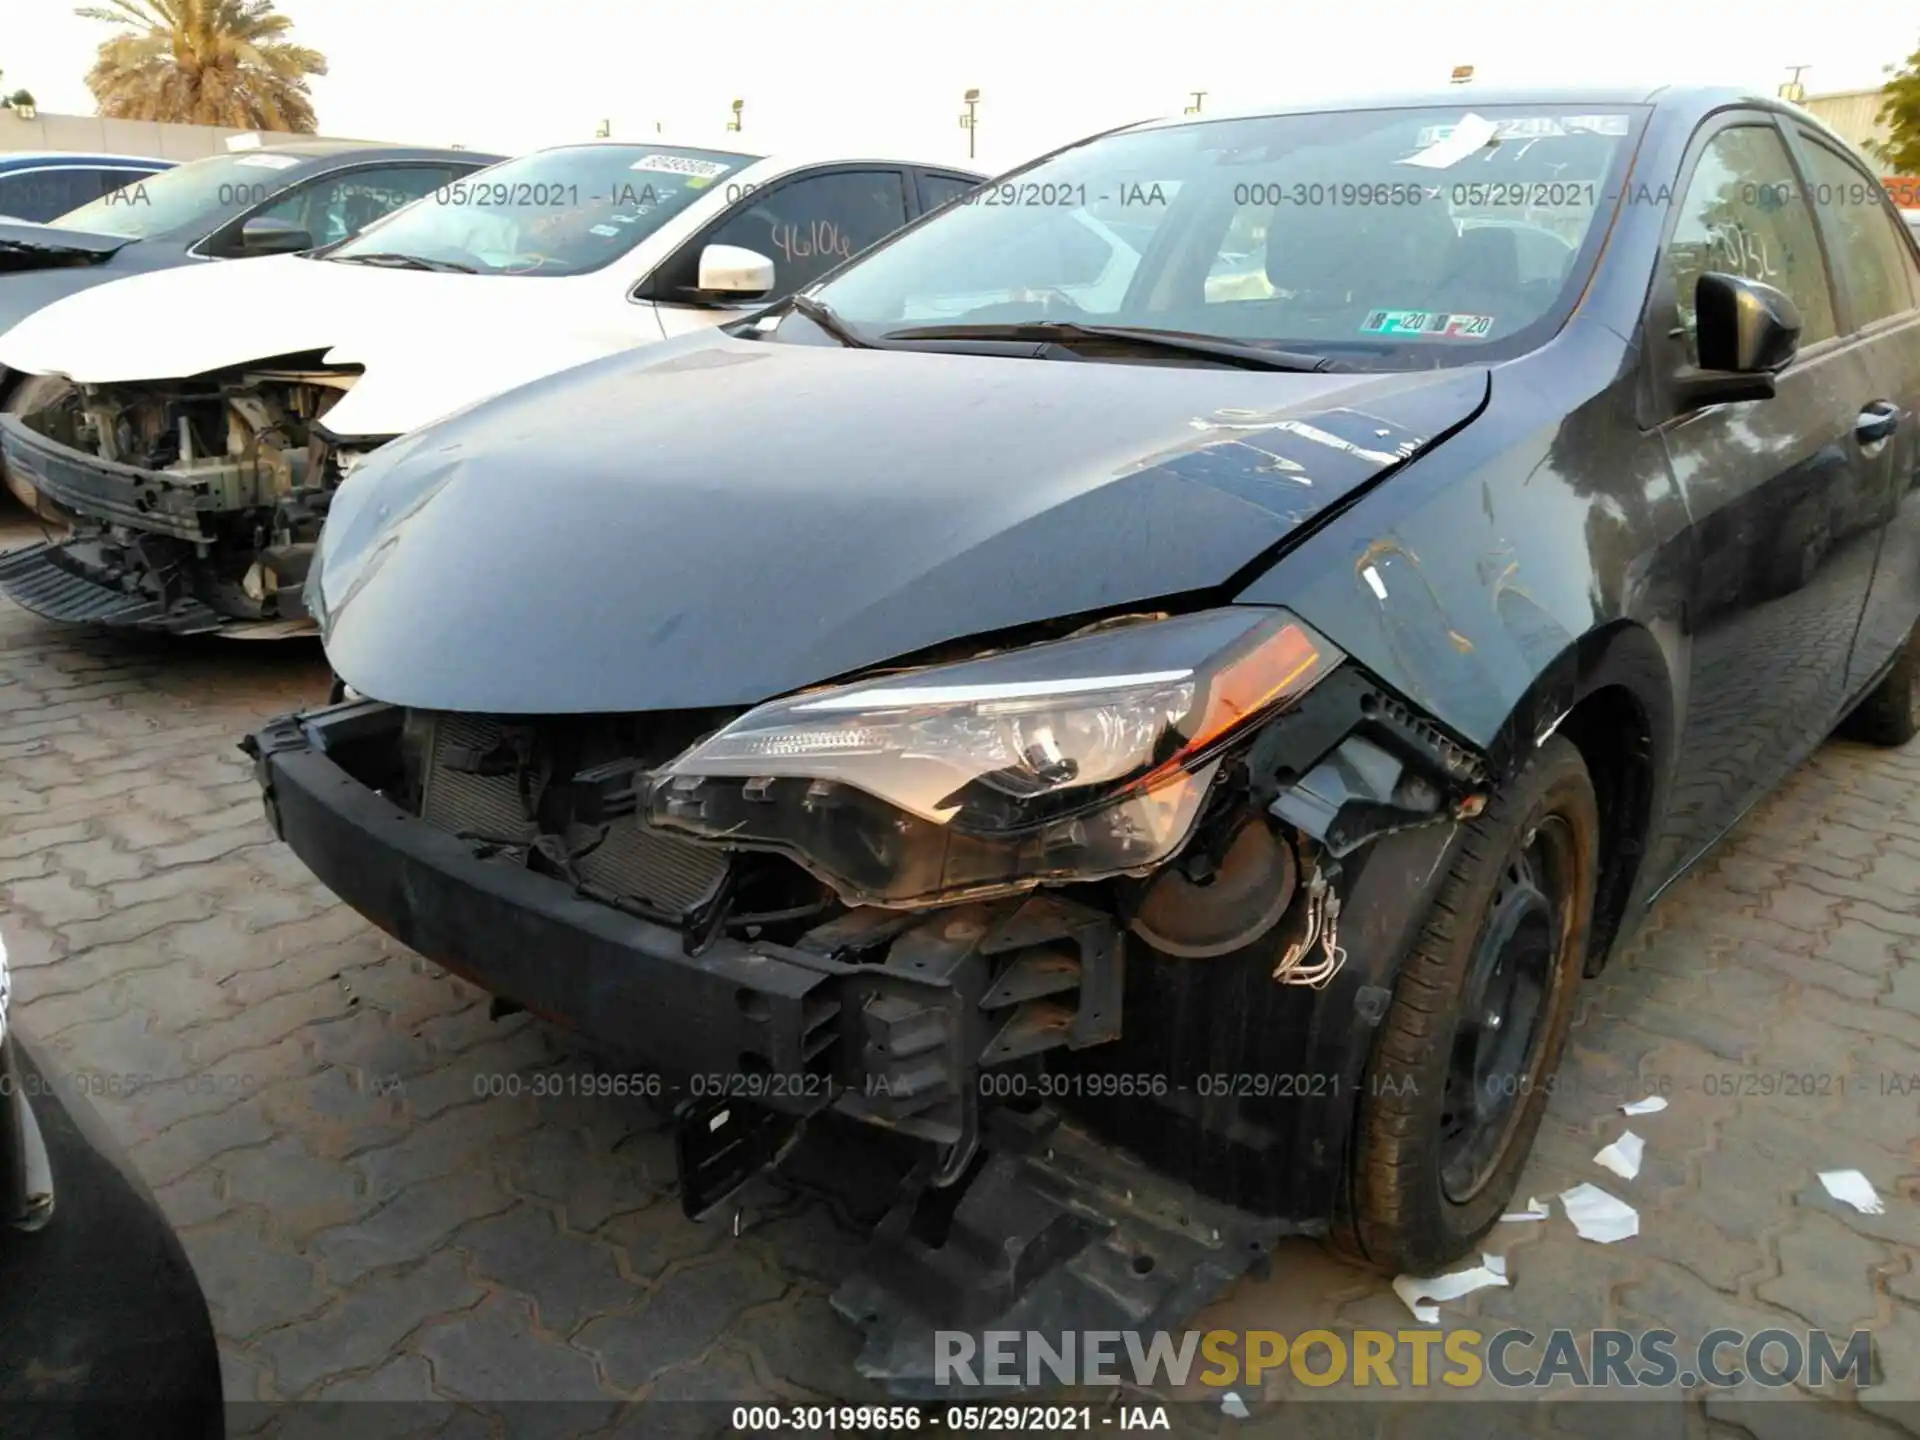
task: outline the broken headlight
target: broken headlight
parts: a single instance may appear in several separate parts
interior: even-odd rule
[[[976,660],[885,676],[763,703],[680,756],[658,774],[648,795],[651,822],[713,841],[786,853],[833,886],[848,903],[905,906],[1147,870],[1174,854],[1190,833],[1225,749],[1254,724],[1295,701],[1343,658],[1330,643],[1284,611],[1233,607],[1100,630]]]

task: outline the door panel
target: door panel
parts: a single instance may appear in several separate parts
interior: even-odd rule
[[[1686,181],[1646,324],[1656,362],[1675,367],[1693,356],[1692,284],[1704,272],[1736,273],[1772,285],[1793,297],[1805,321],[1802,356],[1781,376],[1773,399],[1718,405],[1669,422],[1662,431],[1672,470],[1692,517],[1697,560],[1687,607],[1691,645],[1684,726],[1660,855],[1663,870],[1690,861],[1785,775],[1829,729],[1844,699],[1848,656],[1871,579],[1875,534],[1854,525],[1863,484],[1855,424],[1873,386],[1858,348],[1836,333],[1842,323],[1813,219],[1803,207],[1768,202],[1799,189],[1783,138],[1770,122],[1759,117],[1718,124],[1700,143],[1694,170]]]
[[[1867,407],[1885,434],[1866,438],[1861,454],[1866,478],[1853,524],[1880,535],[1871,587],[1849,663],[1849,696],[1864,690],[1899,651],[1920,612],[1920,380],[1920,267],[1879,182],[1814,136],[1799,133],[1812,202],[1826,232],[1838,279],[1847,292],[1872,399]]]

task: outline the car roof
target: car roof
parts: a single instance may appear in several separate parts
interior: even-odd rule
[[[86,165],[150,165],[169,169],[180,161],[157,157],[97,152],[43,151],[0,152],[0,169],[16,168],[30,164],[37,165],[55,163]]]
[[[1579,105],[1601,107],[1643,106],[1700,116],[1730,105],[1746,105],[1793,114],[1801,120],[1821,124],[1813,114],[1777,96],[1735,87],[1679,86],[1660,84],[1552,87],[1488,87],[1473,84],[1415,90],[1391,91],[1298,103],[1248,107],[1195,117],[1186,115],[1159,117],[1132,128],[1153,128],[1226,119],[1347,111],[1422,108],[1473,110],[1483,107]]]
[[[472,161],[482,163],[494,163],[506,157],[492,153],[439,147],[424,147],[369,141],[342,141],[317,140],[277,143],[231,149],[214,153],[229,155],[278,154],[308,161],[321,161],[365,153],[385,158]]]
[[[657,137],[651,141],[642,139],[597,138],[541,147],[532,153],[598,147],[629,149],[655,148],[672,151],[687,151],[747,156],[749,164],[770,164],[785,170],[821,164],[867,164],[921,168],[982,176],[986,173],[963,164],[891,154],[816,148],[787,149],[764,154],[730,149],[725,146],[681,143]]]

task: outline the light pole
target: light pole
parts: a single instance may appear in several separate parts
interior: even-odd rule
[[[969,160],[974,158],[976,149],[975,136],[977,128],[977,108],[980,98],[979,88],[969,88],[964,92],[963,101],[967,108],[966,113],[959,117],[959,125],[968,132]]]
[[[740,132],[742,128],[742,115],[744,107],[744,100],[736,98],[731,103],[732,118],[727,122],[726,129],[730,132]]]
[[[1204,96],[1209,92],[1201,91],[1190,92],[1194,102],[1185,108],[1184,114],[1197,115],[1202,113]]]
[[[1779,96],[1795,103],[1799,103],[1805,99],[1804,86],[1800,84],[1800,77],[1811,65],[1786,66],[1791,72],[1792,78],[1779,87]]]

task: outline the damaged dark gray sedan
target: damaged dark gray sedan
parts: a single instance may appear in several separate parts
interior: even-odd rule
[[[721,331],[590,364],[496,398],[380,450],[338,492],[307,595],[346,697],[250,737],[274,828],[339,896],[428,958],[659,1073],[677,1098],[684,1204],[703,1213],[764,1166],[836,1146],[827,1179],[885,1174],[871,1255],[837,1301],[871,1336],[862,1367],[909,1395],[931,1390],[934,1330],[1172,1328],[1286,1234],[1319,1235],[1381,1266],[1427,1272],[1468,1251],[1506,1207],[1546,1104],[1579,987],[1620,950],[1651,903],[1835,728],[1898,744],[1920,727],[1919,266],[1872,172],[1806,114],[1759,96],[1666,91],[1430,98],[1131,127],[1065,149],[930,216],[793,301]]]

